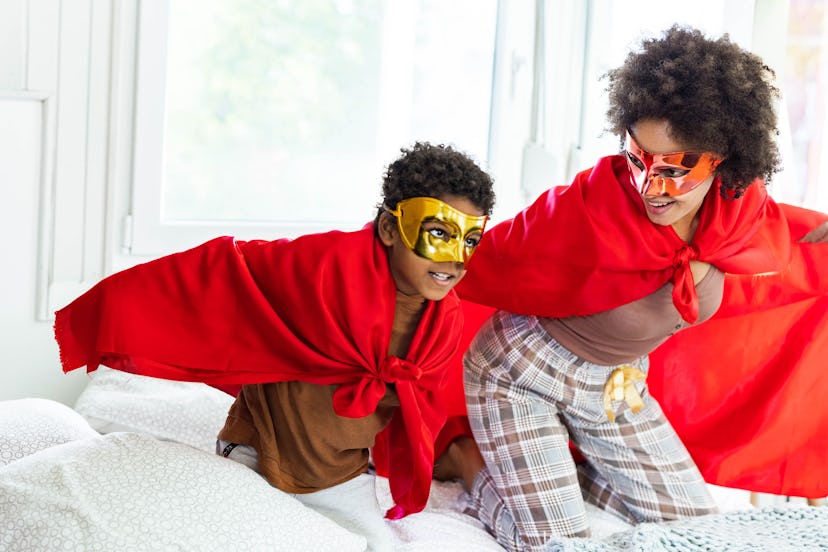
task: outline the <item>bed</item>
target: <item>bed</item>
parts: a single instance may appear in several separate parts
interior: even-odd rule
[[[215,436],[233,399],[207,385],[167,381],[127,374],[101,367],[94,374],[73,408],[40,398],[0,401],[0,551],[80,550],[87,551],[205,550],[354,551],[365,550],[365,539],[349,532],[284,493],[273,488],[248,468],[214,454]],[[710,486],[724,513],[691,520],[632,526],[596,508],[587,508],[594,537],[587,539],[561,539],[557,550],[616,552],[639,550],[769,550],[828,550],[828,509],[801,505],[752,508],[746,492]],[[399,551],[499,551],[503,550],[475,519],[463,514],[464,492],[457,482],[434,482],[426,510],[390,524]],[[392,506],[387,480],[378,477],[378,498],[382,507]]]

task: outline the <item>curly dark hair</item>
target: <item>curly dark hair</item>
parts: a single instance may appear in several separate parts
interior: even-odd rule
[[[778,133],[773,101],[780,95],[773,82],[776,74],[760,58],[731,42],[726,34],[717,40],[708,39],[699,30],[675,25],[663,33],[663,37],[644,40],[640,51],[632,51],[627,57],[623,65],[607,73],[609,99],[608,130],[619,136],[623,144],[626,131],[638,121],[645,119],[667,120],[673,138],[692,148],[715,152],[725,158],[716,171],[722,182],[721,193],[723,197],[740,197],[746,188],[758,177],[768,181],[780,168],[780,156],[775,140]]]
[[[491,214],[495,200],[492,178],[476,164],[472,158],[448,145],[433,145],[427,142],[417,142],[409,149],[401,148],[401,156],[387,167],[382,186],[383,202],[378,205],[378,210],[375,220],[375,226],[386,207],[394,210],[400,201],[413,197],[440,197],[446,195],[452,195],[466,197],[487,215]]]

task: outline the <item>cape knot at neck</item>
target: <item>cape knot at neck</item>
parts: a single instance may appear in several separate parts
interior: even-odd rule
[[[408,361],[395,356],[388,356],[381,365],[379,375],[382,380],[389,383],[393,383],[399,381],[411,381],[418,380],[422,374],[422,369],[417,365]]]
[[[673,260],[673,268],[685,268],[689,266],[689,262],[698,258],[698,252],[695,247],[690,244],[685,244],[675,252]]]

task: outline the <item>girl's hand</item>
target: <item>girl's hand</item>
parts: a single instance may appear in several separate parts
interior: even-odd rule
[[[799,242],[816,243],[824,243],[828,242],[828,221],[821,224],[814,229],[807,233]]]

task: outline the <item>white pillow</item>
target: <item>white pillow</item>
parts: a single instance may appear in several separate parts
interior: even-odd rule
[[[39,398],[29,398],[16,400],[0,401],[0,466],[5,465],[44,449],[70,441],[98,435],[90,426],[84,418],[65,405],[51,400]]]
[[[135,433],[114,433],[55,446],[0,468],[0,549],[8,551],[57,550],[174,550],[221,551],[232,550],[259,551],[363,551],[366,546],[365,538],[352,533],[298,502],[295,498],[272,487],[258,474],[238,463],[179,443],[157,440],[149,436]]]
[[[217,433],[223,427],[228,410],[234,399],[225,393],[202,383],[172,381],[126,373],[101,366],[91,374],[91,380],[77,400],[74,407],[99,433],[124,432],[134,432],[145,433],[161,439],[184,443],[214,453]]]

